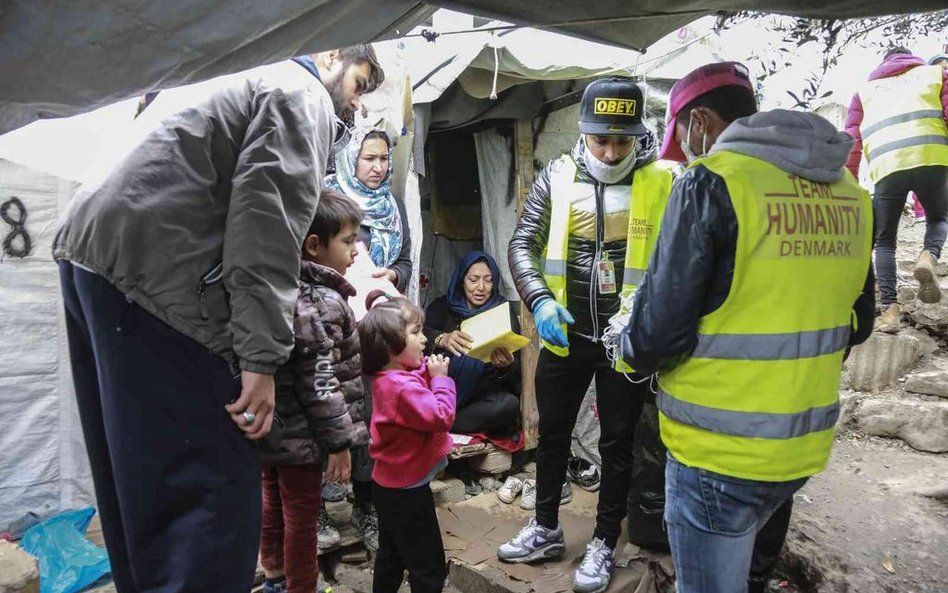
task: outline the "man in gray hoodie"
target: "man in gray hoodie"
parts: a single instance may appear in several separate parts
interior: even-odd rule
[[[779,110],[759,113],[746,67],[727,61],[701,67],[677,82],[670,93],[667,131],[660,158],[689,162],[689,167],[675,182],[655,248],[621,341],[623,358],[643,374],[658,371],[658,403],[662,438],[669,451],[666,467],[666,519],[680,593],[737,593],[748,590],[748,576],[758,532],[807,480],[826,466],[839,411],[837,389],[842,362],[850,346],[864,341],[871,331],[874,301],[870,260],[872,212],[870,199],[844,167],[852,140],[817,115]]]
[[[359,46],[302,57],[185,87],[162,91],[135,121],[129,150],[97,181],[82,187],[73,199],[53,246],[59,264],[76,397],[115,584],[120,593],[190,591],[204,593],[250,591],[256,562],[261,512],[260,470],[253,443],[270,433],[274,404],[274,371],[288,359],[293,346],[293,310],[298,292],[301,244],[314,214],[331,148],[346,130],[341,121],[359,107],[359,96],[378,87],[384,76],[371,47]]]

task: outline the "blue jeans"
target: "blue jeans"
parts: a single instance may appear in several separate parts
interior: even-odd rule
[[[804,485],[808,478],[784,482],[763,482],[736,478],[681,464],[669,452],[666,467],[666,501],[665,514],[671,549],[676,569],[678,593],[746,593],[749,573],[756,535],[774,511]]]

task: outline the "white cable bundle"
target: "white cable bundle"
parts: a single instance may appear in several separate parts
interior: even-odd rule
[[[621,359],[621,333],[629,324],[634,303],[635,297],[634,291],[631,295],[620,297],[620,307],[618,312],[610,318],[608,327],[604,330],[601,340],[606,351],[608,359],[614,364]]]

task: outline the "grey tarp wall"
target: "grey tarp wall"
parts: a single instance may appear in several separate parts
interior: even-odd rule
[[[439,0],[428,4],[403,0],[283,0],[274,3],[251,0],[70,0],[7,0],[0,11],[0,88],[5,89],[0,104],[0,134],[40,118],[63,116],[87,111],[158,88],[166,88],[277,61],[297,54],[403,35],[436,5],[522,24],[549,25],[561,32],[631,48],[646,48],[668,33],[697,18],[720,11],[752,10],[813,17],[854,17],[942,9],[945,0],[846,0],[842,2],[815,2],[811,0],[646,0],[632,3],[627,0],[516,2],[508,0]]]

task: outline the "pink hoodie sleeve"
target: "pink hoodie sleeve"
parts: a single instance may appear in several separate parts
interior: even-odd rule
[[[425,432],[445,432],[449,430],[455,420],[456,400],[456,389],[454,380],[449,377],[439,377],[431,378],[431,389],[419,382],[412,381],[405,384],[402,389],[396,411],[396,422],[404,427]]]
[[[948,121],[948,68],[943,68],[942,75],[943,73],[943,81],[941,95],[941,100],[943,108],[944,117],[947,123]]]
[[[863,148],[860,127],[862,123],[864,115],[860,97],[854,92],[844,125],[844,131],[854,139],[854,144],[850,152],[846,166],[857,179]]]

